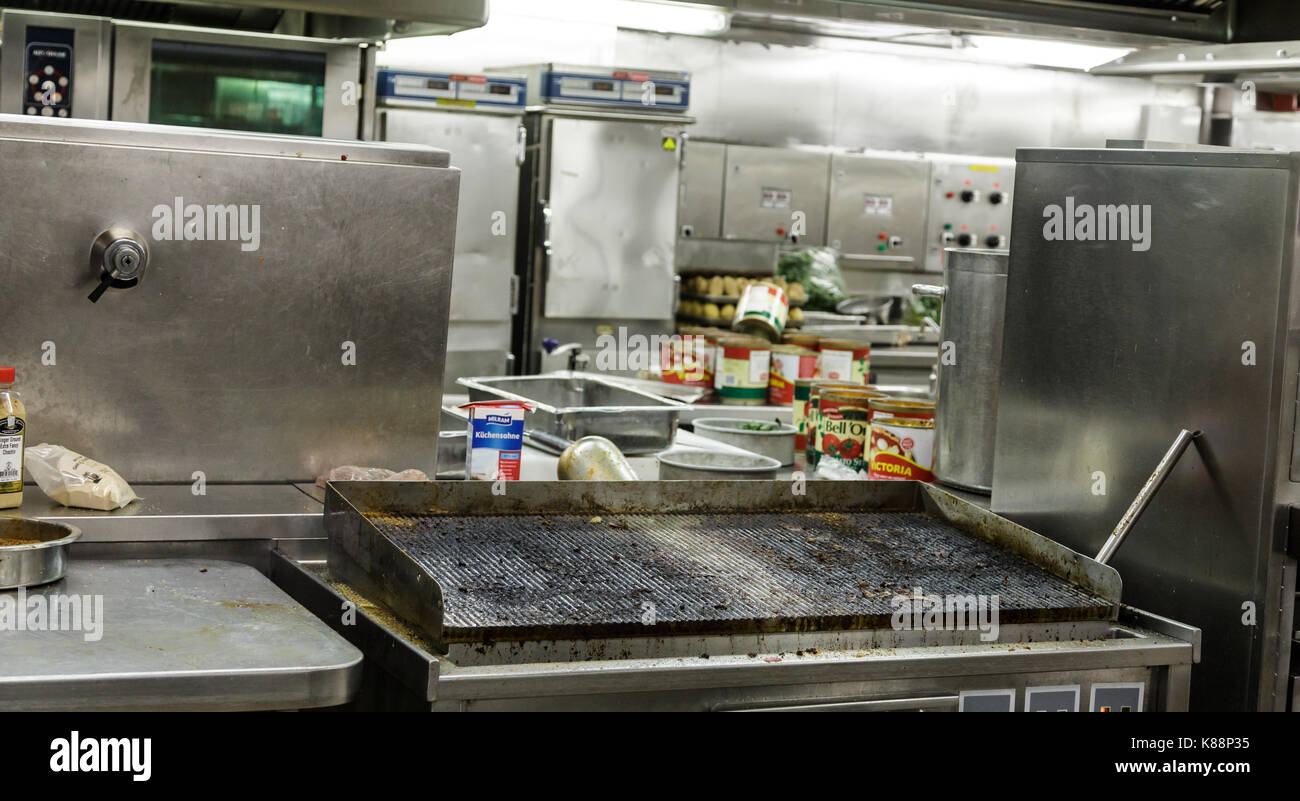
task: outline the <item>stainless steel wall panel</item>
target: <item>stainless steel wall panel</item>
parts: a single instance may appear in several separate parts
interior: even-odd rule
[[[616,58],[625,63],[668,64],[692,72],[693,135],[775,146],[806,144],[860,148],[968,153],[989,157],[1012,157],[1017,146],[1102,146],[1107,139],[1141,137],[1141,105],[1152,103],[1196,108],[1199,98],[1195,87],[1157,84],[1145,79],[1095,76],[1079,72],[964,60],[933,48],[840,41],[810,36],[806,45],[710,40],[620,30],[615,39]]]
[[[340,463],[434,468],[459,174],[455,169],[414,166],[430,149],[413,149],[406,160],[394,146],[227,134],[112,123],[45,123],[11,117],[0,119],[0,206],[6,209],[0,271],[14,302],[4,314],[4,337],[31,415],[28,443],[55,442],[109,463],[132,482],[191,482],[200,470],[208,482],[309,480]],[[174,204],[179,197],[187,204],[259,206],[260,238],[254,251],[239,241],[158,239],[156,207]],[[92,239],[114,224],[144,236],[151,255],[139,287],[109,290],[96,304],[86,298],[98,281],[87,260]],[[240,155],[240,142],[287,155]],[[345,363],[347,342],[355,346],[355,365]],[[131,144],[103,144],[125,132]],[[367,163],[371,150],[390,163]]]
[[[832,52],[811,48],[775,48],[753,43],[730,42],[723,45],[720,72],[705,79],[705,84],[716,81],[718,96],[717,116],[709,118],[705,126],[697,128],[696,133],[737,141],[769,145],[827,144],[835,139],[835,56]],[[700,77],[692,71],[693,88]],[[698,117],[705,109],[691,109]]]
[[[1297,345],[1286,331],[1294,327],[1297,161],[1282,154],[1133,150],[1028,150],[1018,160],[1014,219],[1017,235],[1009,270],[992,508],[1081,552],[1094,554],[1182,427],[1205,433],[1180,461],[1112,562],[1125,578],[1125,602],[1183,620],[1204,630],[1204,659],[1193,672],[1193,709],[1272,708],[1278,660],[1279,567],[1285,505],[1296,503],[1296,487],[1285,476],[1295,416]],[[1150,206],[1150,250],[1135,249],[1132,241],[1049,241],[1044,237],[1045,208],[1067,202],[1083,205],[1133,204]]]

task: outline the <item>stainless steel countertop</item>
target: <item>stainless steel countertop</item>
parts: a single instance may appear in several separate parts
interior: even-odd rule
[[[8,711],[37,710],[258,710],[314,708],[342,704],[353,698],[361,680],[361,653],[251,566],[219,560],[160,559],[156,560],[73,560],[65,580],[20,594],[17,589],[0,593],[0,600],[73,595],[102,598],[102,638],[87,642],[87,631],[16,630],[0,626],[0,709]]]
[[[82,542],[203,540],[208,539],[278,539],[325,536],[321,521],[322,503],[291,484],[206,485],[203,495],[195,495],[193,485],[132,485],[142,499],[118,510],[108,512],[65,507],[53,501],[34,485],[24,486],[24,503],[19,508],[4,510],[0,515],[64,522],[83,529]]]

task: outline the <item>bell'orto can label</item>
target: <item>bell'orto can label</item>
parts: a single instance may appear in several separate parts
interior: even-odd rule
[[[828,461],[836,462],[844,468],[841,472],[845,478],[867,478],[868,466],[867,447],[871,413],[868,406],[873,394],[868,391],[829,389],[820,394],[818,431],[820,456],[817,470],[822,471]]]
[[[822,393],[840,390],[870,393],[867,398],[885,398],[884,393],[848,382],[825,379],[814,379],[810,384],[810,393],[805,424],[807,435],[805,453],[805,461],[806,469],[811,470],[817,467],[822,452],[821,447],[820,403]]]
[[[460,406],[468,411],[466,466],[467,478],[493,481],[500,480],[519,480],[522,455],[522,438],[525,414],[534,408],[533,404],[520,401],[495,401],[474,402]]]
[[[720,358],[717,370],[719,395],[723,403],[745,405],[761,405],[766,402],[768,390],[771,354],[770,346],[753,339],[738,337],[720,339],[718,345]]]
[[[935,439],[934,404],[929,402],[883,399],[871,403],[872,415],[869,438],[869,477],[873,479],[934,481],[932,469]]]

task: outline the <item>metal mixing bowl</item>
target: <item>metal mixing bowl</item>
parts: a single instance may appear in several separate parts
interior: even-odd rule
[[[0,590],[45,584],[61,579],[66,571],[68,546],[81,536],[81,529],[70,525],[16,517],[0,517]],[[2,543],[15,540],[30,541],[24,544],[6,545]]]

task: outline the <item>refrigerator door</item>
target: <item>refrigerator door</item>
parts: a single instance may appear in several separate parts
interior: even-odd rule
[[[657,122],[554,117],[548,121],[549,161],[543,206],[542,235],[546,257],[544,316],[555,319],[605,319],[666,320],[673,316],[674,274],[673,264],[677,210],[678,164],[677,138],[680,132]]]

